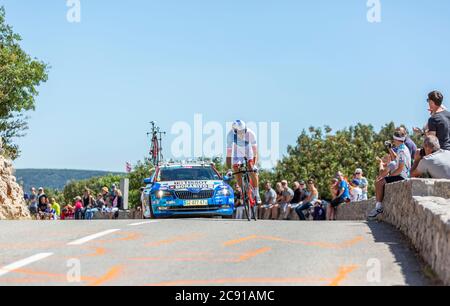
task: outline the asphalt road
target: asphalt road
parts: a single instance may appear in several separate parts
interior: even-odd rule
[[[288,285],[428,285],[429,281],[423,275],[422,266],[401,235],[390,226],[380,223],[350,222],[303,222],[263,221],[253,222],[213,219],[177,219],[173,220],[79,221],[49,222],[29,221],[0,221],[0,285],[72,285],[76,286],[121,285],[177,285],[186,286],[221,285],[240,286],[261,285],[265,286]]]

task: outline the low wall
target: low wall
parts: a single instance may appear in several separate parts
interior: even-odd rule
[[[387,185],[385,190],[384,213],[380,216],[380,220],[393,225],[409,238],[412,244],[425,261],[429,265],[446,285],[450,285],[450,180],[413,179],[406,181]],[[368,214],[375,206],[375,200],[348,204],[340,207],[337,213],[338,220],[366,220]]]

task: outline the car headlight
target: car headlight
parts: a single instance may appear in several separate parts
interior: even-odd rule
[[[229,189],[227,188],[223,188],[219,190],[218,190],[216,194],[216,196],[224,196],[226,197],[231,195],[231,193]]]
[[[155,194],[156,198],[161,199],[166,197],[170,197],[173,195],[168,191],[158,190]]]

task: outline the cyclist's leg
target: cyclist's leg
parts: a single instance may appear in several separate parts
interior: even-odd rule
[[[259,192],[259,177],[258,173],[254,172],[249,173],[251,184],[254,190],[254,195],[256,199],[256,201],[259,205],[261,202],[261,200]],[[252,169],[254,168],[254,163],[253,161],[249,161],[249,168]]]

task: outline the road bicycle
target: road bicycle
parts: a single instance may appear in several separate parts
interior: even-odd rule
[[[239,165],[239,171],[232,173],[233,176],[242,175],[242,191],[243,203],[248,221],[254,220],[257,221],[256,204],[256,200],[254,195],[253,190],[252,182],[250,177],[250,173],[257,173],[257,170],[249,169],[248,165],[248,161],[246,158],[244,163]]]

